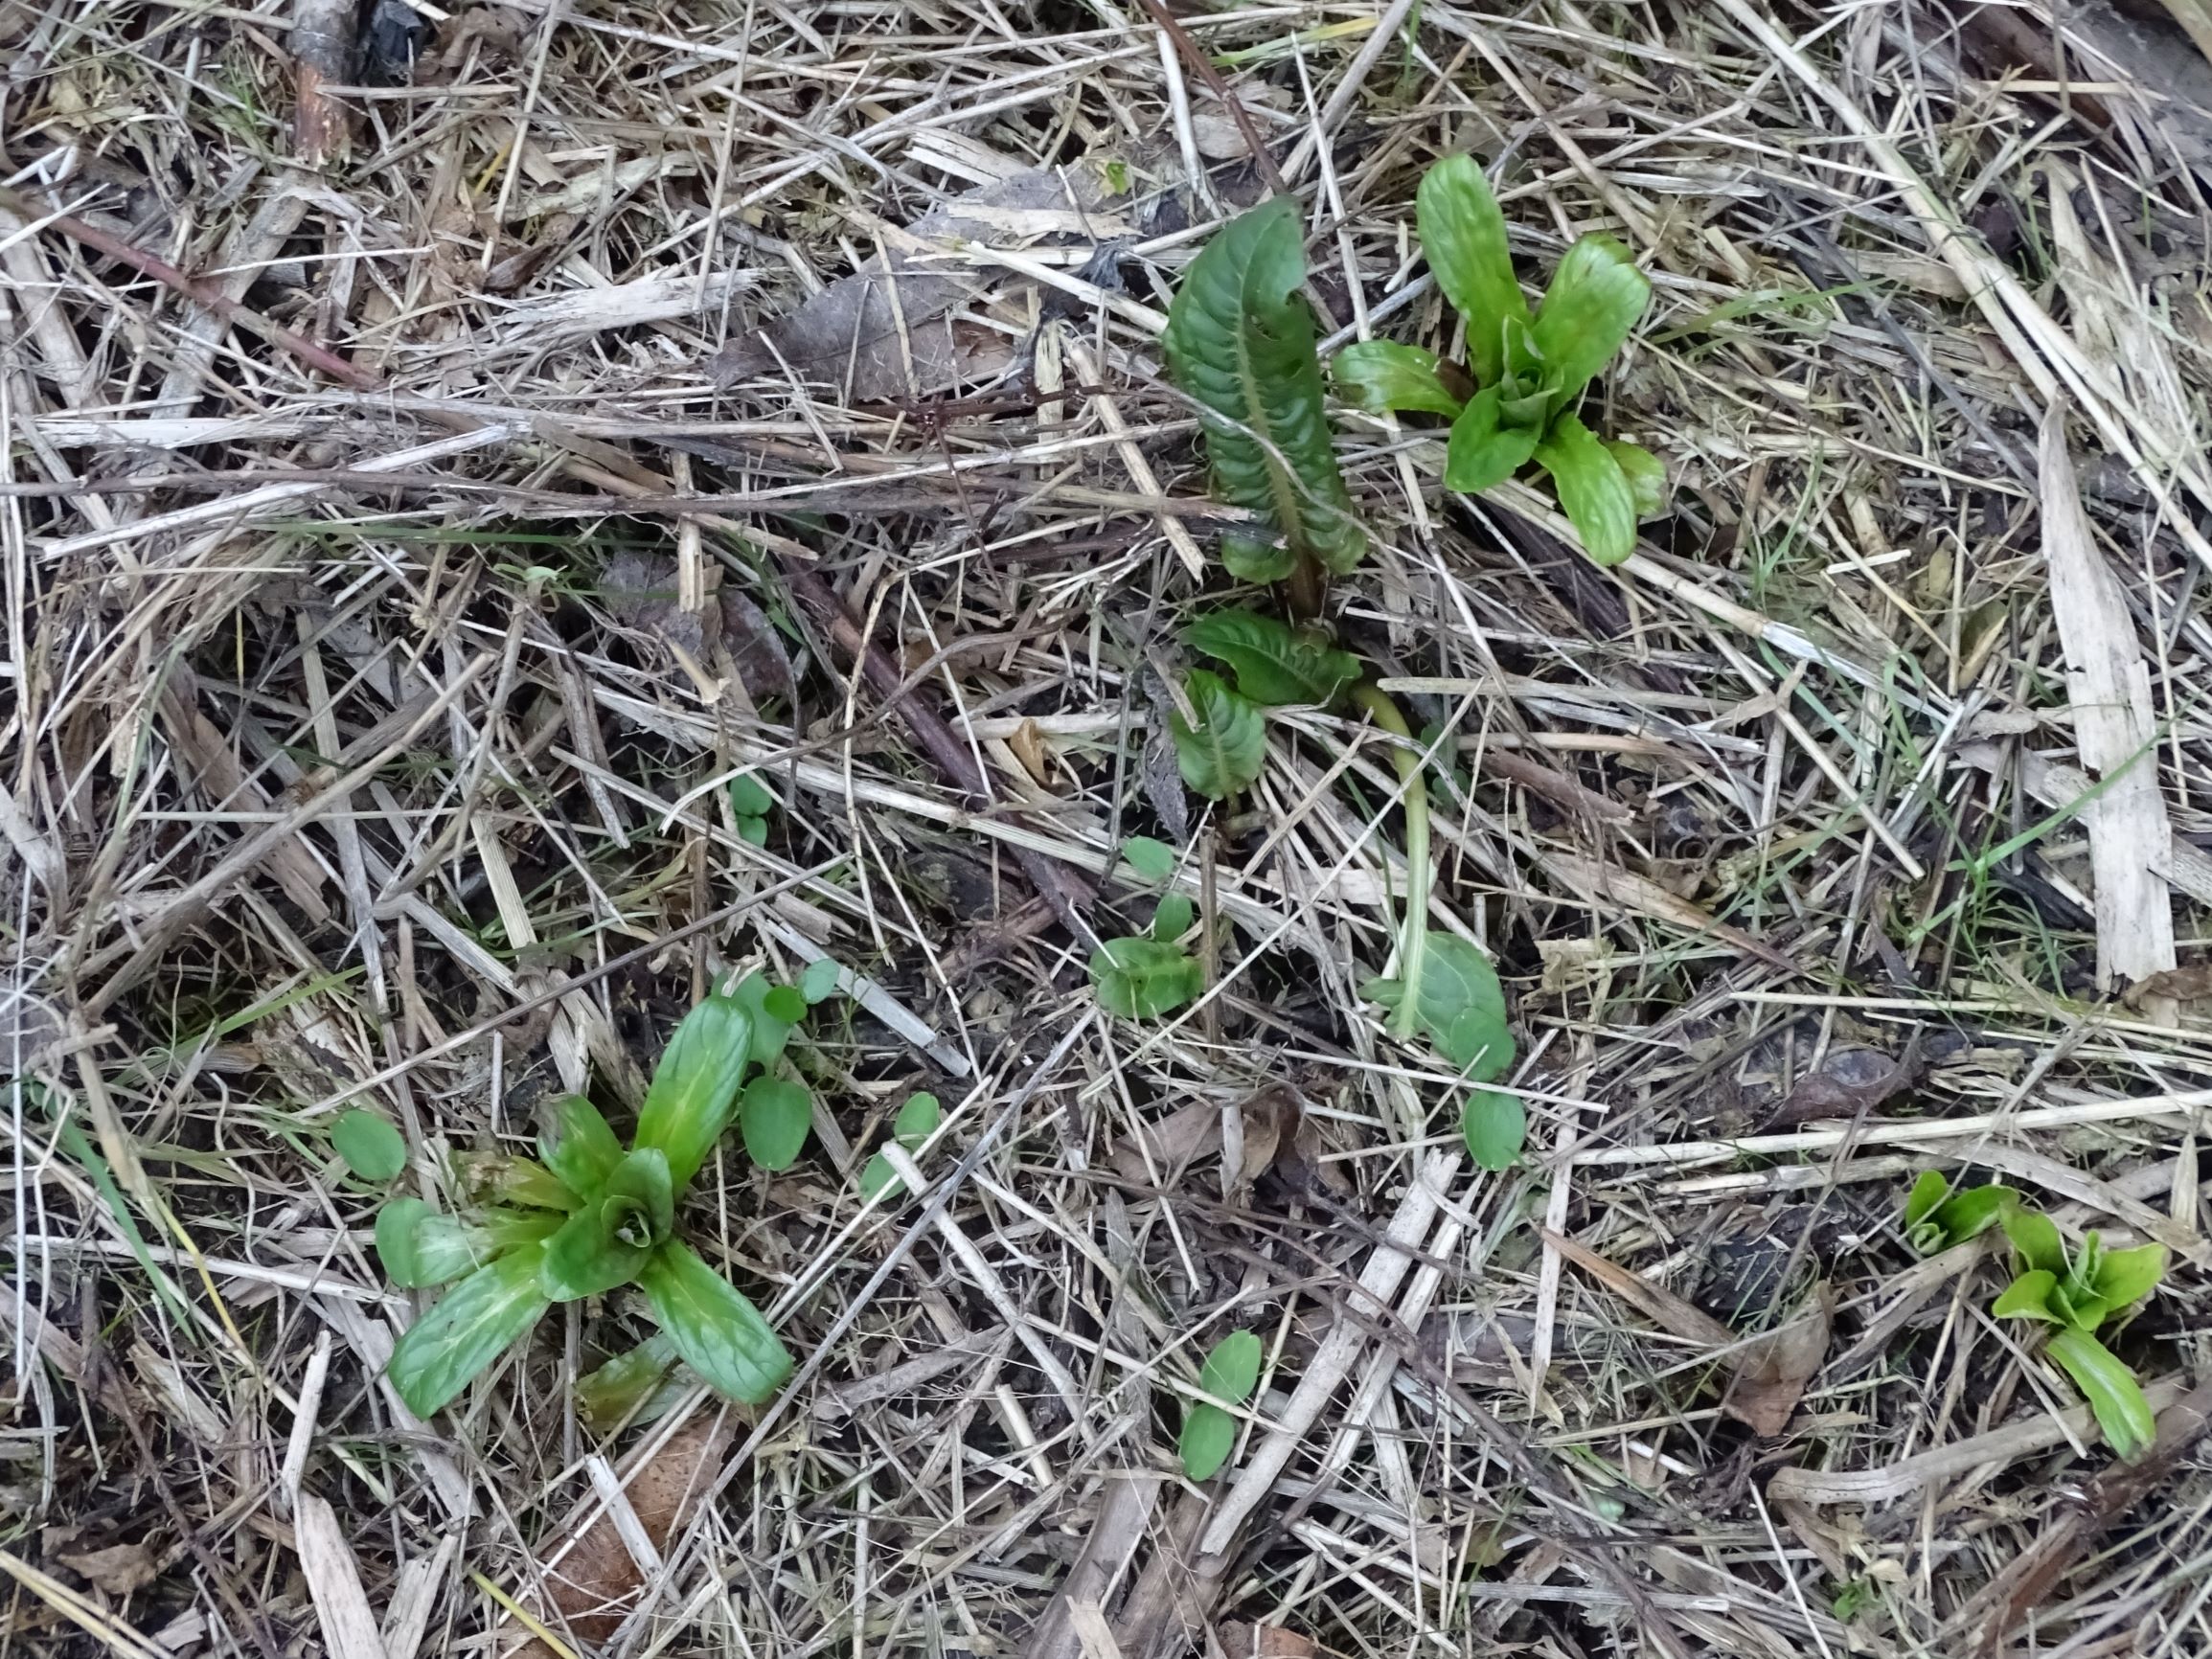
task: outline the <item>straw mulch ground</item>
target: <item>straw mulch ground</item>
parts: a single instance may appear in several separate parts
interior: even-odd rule
[[[2111,1344],[2168,1400],[2203,1372],[2199,1121],[2209,1096],[2206,630],[2207,124],[2187,37],[2096,7],[1289,5],[1216,11],[1048,0],[622,0],[375,9],[374,52],[315,78],[312,15],[124,2],[0,8],[0,416],[8,460],[0,764],[0,1047],[10,1086],[1,1655],[489,1655],[538,1626],[576,1655],[1735,1654],[2203,1653],[2211,1485],[2185,1412],[2140,1473],[2121,1478],[2032,1327],[1992,1320],[2001,1251],[1911,1252],[1898,1212],[1919,1171],[2004,1180],[2079,1237],[2167,1244],[2167,1283]],[[1338,451],[1376,548],[1329,610],[1438,740],[1437,920],[1488,944],[1512,997],[1531,1138],[1510,1173],[1466,1164],[1453,1079],[1378,1022],[1399,825],[1384,740],[1337,716],[1282,716],[1262,784],[1224,813],[1180,789],[1164,743],[1185,617],[1223,587],[1190,410],[1161,383],[1155,332],[1179,273],[1221,218],[1284,182],[1303,204],[1324,334],[1452,344],[1410,227],[1421,170],[1460,148],[1491,164],[1530,281],[1592,228],[1634,248],[1655,298],[1592,418],[1666,458],[1674,501],[1622,571],[1588,566],[1532,489],[1448,497],[1434,426],[1339,416]],[[686,1392],[657,1422],[604,1437],[575,1412],[573,1379],[646,1329],[625,1297],[569,1306],[430,1424],[404,1414],[378,1371],[423,1298],[387,1287],[328,1127],[365,1102],[409,1136],[408,1189],[450,1202],[448,1152],[527,1149],[549,1094],[584,1083],[619,1114],[681,1011],[730,967],[848,969],[801,1050],[825,1108],[794,1170],[710,1165],[682,1224],[774,1317],[802,1369],[760,1412]],[[1204,1004],[1143,1025],[1101,1013],[1084,965],[1154,902],[1115,851],[1132,833],[1168,841],[1218,943]],[[1174,1450],[1201,1353],[1232,1328],[1262,1335],[1268,1366],[1229,1473],[1193,1488]],[[924,1199],[862,1202],[857,1170],[912,1088],[946,1102]],[[901,268],[895,326],[861,338],[856,269]],[[597,1620],[550,1583],[591,1559],[627,1599]],[[775,795],[764,845],[741,833],[726,784],[744,773]]]

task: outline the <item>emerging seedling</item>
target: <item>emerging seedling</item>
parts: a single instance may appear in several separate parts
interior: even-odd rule
[[[918,1092],[909,1096],[894,1119],[892,1139],[909,1154],[918,1150],[936,1131],[942,1120],[941,1102],[933,1093]],[[863,1196],[871,1200],[887,1189],[900,1184],[900,1179],[890,1161],[880,1153],[876,1153],[864,1168],[860,1183]]]
[[[1224,1406],[1241,1404],[1255,1392],[1263,1352],[1262,1344],[1252,1332],[1238,1330],[1221,1339],[1206,1356],[1198,1385],[1213,1400],[1189,1403],[1178,1448],[1186,1476],[1196,1483],[1209,1479],[1224,1466],[1234,1446],[1238,1424]]]
[[[1908,1244],[1921,1255],[1932,1255],[1973,1239],[1998,1224],[2008,1210],[2018,1203],[2018,1194],[2010,1188],[1993,1184],[1953,1193],[1950,1181],[1938,1170],[1926,1170],[1919,1176],[1906,1200],[1903,1217]]]
[[[479,1165],[484,1202],[465,1217],[439,1215],[418,1197],[395,1198],[378,1214],[377,1252],[395,1284],[420,1289],[459,1282],[399,1338],[388,1368],[392,1382],[412,1412],[426,1418],[451,1401],[553,1305],[638,1284],[671,1352],[718,1390],[747,1404],[766,1400],[790,1374],[790,1357],[756,1307],[673,1234],[675,1201],[735,1119],[742,1117],[745,1144],[759,1162],[781,1169],[798,1156],[812,1105],[802,1085],[769,1075],[807,1004],[799,992],[755,976],[694,1008],[673,1035],[652,1077],[631,1147],[626,1150],[595,1104],[579,1095],[558,1101],[537,1160],[501,1157]]]
[[[1195,1001],[1203,989],[1203,965],[1186,953],[1179,942],[1193,923],[1193,905],[1186,896],[1170,892],[1159,900],[1149,935],[1104,940],[1089,961],[1089,969],[1102,1009],[1122,1018],[1156,1018]]]
[[[1436,163],[1422,179],[1416,201],[1420,238],[1437,283],[1464,320],[1472,396],[1462,398],[1432,352],[1379,340],[1347,347],[1334,359],[1333,375],[1346,399],[1373,413],[1419,411],[1452,417],[1446,469],[1447,488],[1473,494],[1504,482],[1532,462],[1550,474],[1560,504],[1591,557],[1601,564],[1617,564],[1633,553],[1636,522],[1664,507],[1664,465],[1635,444],[1598,438],[1575,413],[1585,389],[1617,353],[1646,307],[1651,285],[1625,247],[1605,235],[1584,236],[1562,258],[1539,309],[1532,316],[1511,263],[1503,215],[1477,163],[1459,154]]]
[[[2080,1251],[2069,1259],[2057,1226],[2041,1213],[2018,1204],[2006,1208],[2002,1223],[2016,1253],[2016,1277],[1990,1309],[1997,1317],[2031,1320],[2054,1326],[2044,1351],[2064,1368],[2089,1403],[2108,1443],[2124,1459],[2133,1460],[2146,1451],[2156,1434],[2155,1418],[2132,1371],[2097,1339],[2095,1331],[2147,1297],[2162,1279],[2166,1253],[2157,1243],[2107,1252],[2095,1231],[2086,1233]]]

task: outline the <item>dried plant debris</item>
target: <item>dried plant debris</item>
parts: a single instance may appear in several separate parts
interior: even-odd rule
[[[2202,1650],[2203,1091],[2212,1077],[2212,673],[2205,87],[2187,5],[1528,7],[946,4],[202,7],[0,7],[9,166],[0,202],[0,1482],[10,1656],[893,1653],[1758,1655]],[[807,1006],[666,1218],[709,1279],[742,1287],[792,1368],[726,1417],[641,1289],[582,1274],[424,1393],[421,1336],[463,1322],[429,1264],[583,1215],[610,1259],[659,1198],[536,1162],[549,1118],[633,1143],[654,1063],[687,1012],[756,975]],[[1235,1331],[1262,1352],[1205,1490],[1178,1455],[1205,1356]],[[2074,1319],[2141,1388],[2123,1464],[2041,1311]],[[2024,1261],[2011,1212],[2047,1216],[2046,1260],[2163,1265],[2124,1307]],[[1161,332],[1203,296],[1231,355],[1197,401]],[[1093,957],[1135,938],[1174,993],[1102,1002]],[[1569,392],[1558,272],[1610,294]],[[1255,207],[1266,292],[1215,288]],[[1458,180],[1459,216],[1420,212],[1426,177]],[[1440,959],[1482,1018],[1436,1003]]]

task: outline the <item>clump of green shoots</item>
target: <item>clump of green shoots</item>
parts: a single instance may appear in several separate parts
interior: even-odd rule
[[[655,1380],[679,1357],[718,1392],[750,1404],[767,1399],[791,1373],[791,1358],[756,1307],[673,1234],[677,1199],[734,1123],[751,1158],[768,1169],[787,1169],[801,1152],[812,1119],[811,1093],[778,1069],[790,1034],[807,1013],[808,995],[754,975],[694,1008],[673,1034],[653,1073],[630,1146],[625,1148],[598,1106],[579,1094],[556,1102],[536,1160],[500,1154],[477,1161],[473,1203],[461,1215],[440,1214],[418,1196],[387,1200],[375,1228],[377,1252],[393,1284],[413,1289],[453,1285],[397,1343],[387,1374],[407,1407],[425,1418],[446,1405],[554,1306],[637,1284],[660,1330],[657,1339],[604,1367],[585,1388],[585,1402],[624,1395],[627,1383]],[[806,989],[826,994],[834,975],[810,974]]]

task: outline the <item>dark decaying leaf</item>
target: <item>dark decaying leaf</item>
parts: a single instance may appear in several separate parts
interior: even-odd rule
[[[883,255],[831,284],[780,319],[737,336],[703,366],[712,378],[726,384],[760,375],[782,375],[778,358],[799,378],[836,385],[849,402],[871,402],[941,390],[976,373],[976,344],[947,324],[946,312],[1008,284],[990,271],[964,271],[915,249],[915,240],[942,247],[963,240],[1008,247],[1082,243],[1127,233],[1129,228],[1112,211],[1117,197],[1104,161],[1084,160],[1061,168],[1027,170],[956,196],[914,220]]]
[[[1267,548],[1276,537],[1340,573],[1357,563],[1365,545],[1334,455],[1311,314],[1299,290],[1305,279],[1302,222],[1294,201],[1279,197],[1233,220],[1211,239],[1188,271],[1174,302],[1162,343],[1174,384],[1215,415],[1203,427],[1219,498],[1262,515],[1266,534],[1224,538],[1223,558],[1249,580],[1288,576],[1290,561],[1268,557]]]
[[[1848,1118],[1881,1105],[1916,1085],[1926,1071],[1917,1027],[1900,1055],[1892,1057],[1873,1048],[1843,1045],[1831,1050],[1817,1070],[1801,1079],[1772,1116],[1768,1127],[1790,1126],[1819,1118]]]

